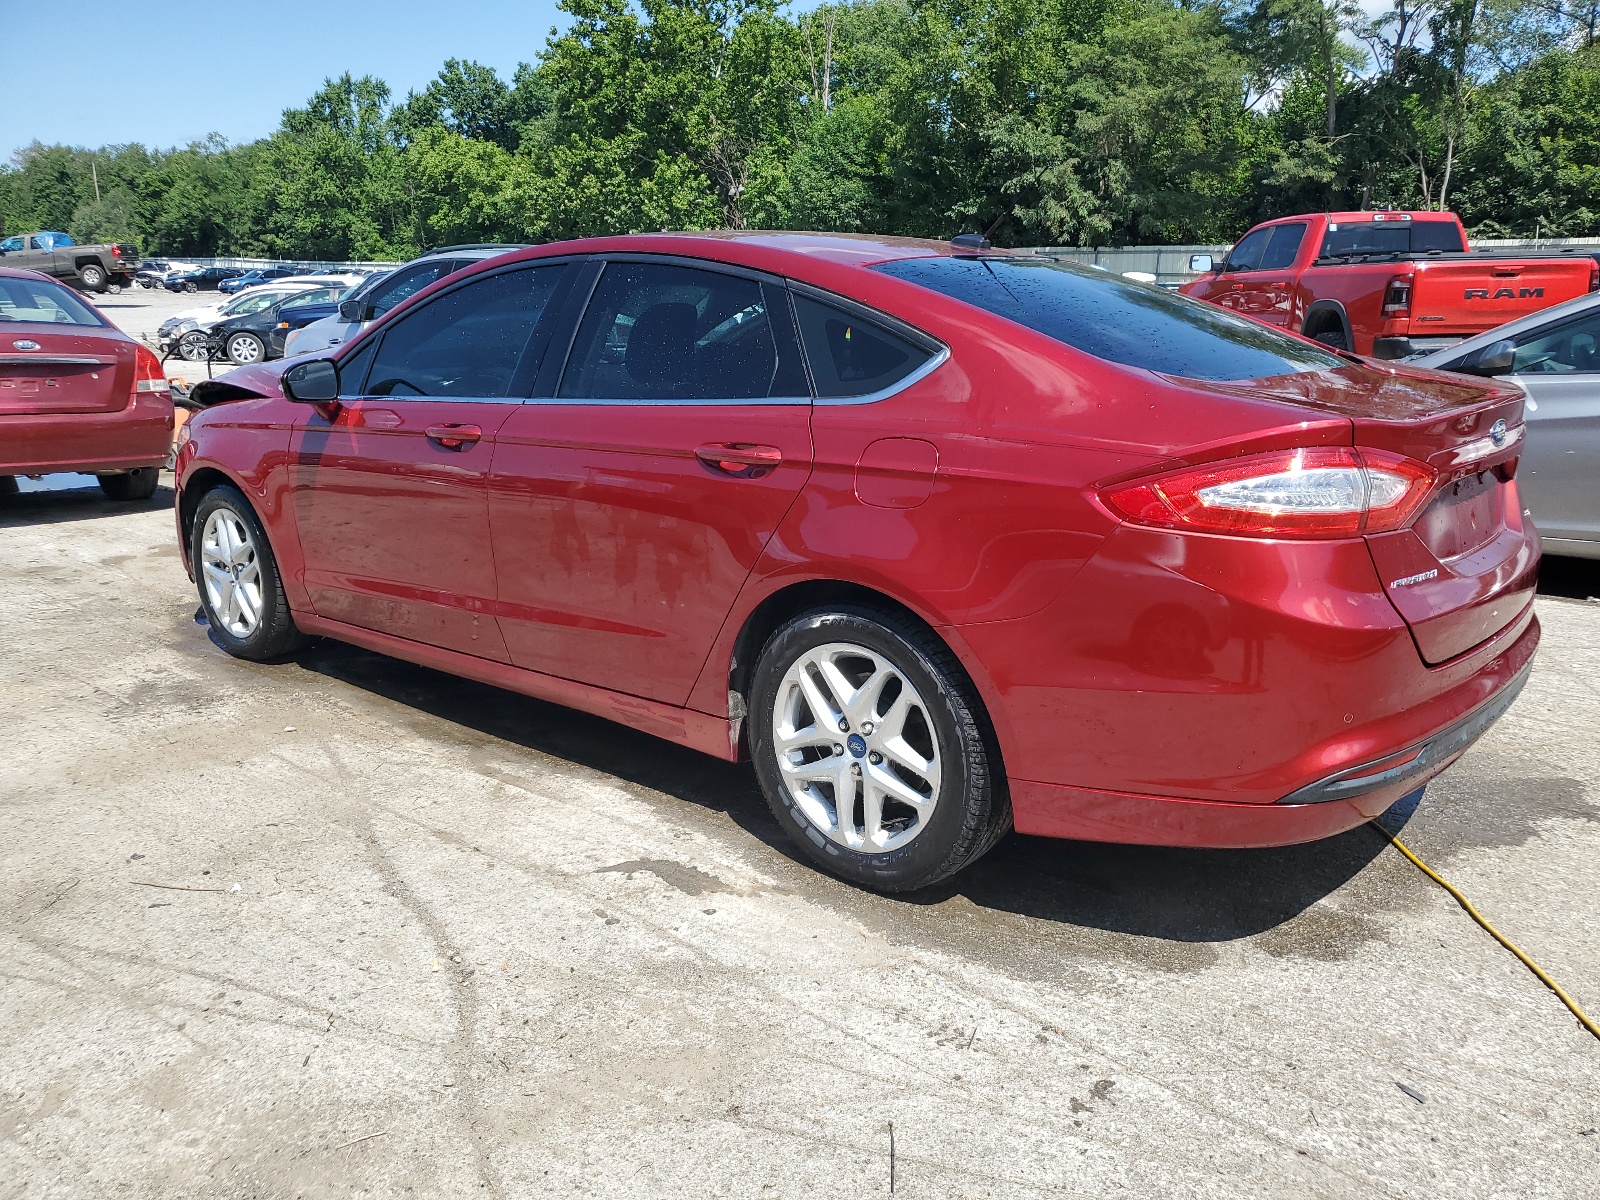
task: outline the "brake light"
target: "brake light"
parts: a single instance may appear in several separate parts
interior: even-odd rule
[[[133,392],[134,399],[140,394],[169,392],[170,388],[161,360],[145,345],[137,345],[136,350],[135,382]]]
[[[1386,318],[1406,318],[1410,317],[1411,299],[1411,280],[1407,277],[1397,277],[1388,283],[1382,305],[1382,315]]]
[[[113,257],[120,258],[121,256],[121,250],[119,245],[113,245],[111,248],[111,253]]]
[[[1588,291],[1592,293],[1600,290],[1600,261],[1591,262]]]
[[[1290,449],[1204,465],[1110,488],[1101,496],[1115,512],[1135,523],[1173,529],[1240,536],[1307,539],[1351,537],[1401,528],[1413,517],[1431,491],[1438,475],[1428,464],[1384,451],[1343,447]]]

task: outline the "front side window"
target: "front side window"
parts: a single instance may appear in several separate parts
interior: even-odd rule
[[[1285,270],[1293,266],[1308,227],[1301,221],[1275,227],[1260,263],[1260,270]]]
[[[990,312],[1103,360],[1175,376],[1212,380],[1239,380],[1346,366],[1340,357],[1220,308],[1073,263],[1042,258],[927,257],[882,263],[873,269],[928,288]]]
[[[1223,270],[1228,272],[1253,270],[1257,268],[1273,231],[1271,228],[1255,229],[1232,248],[1227,257]]]
[[[227,305],[223,313],[228,316],[246,315],[260,311],[284,299],[283,293],[262,293],[250,295]]]
[[[76,325],[101,327],[106,324],[91,307],[66,288],[46,281],[23,278],[0,278],[0,323],[21,322]]]
[[[365,394],[400,397],[507,398],[526,345],[565,268],[563,263],[544,267],[510,271],[478,279],[437,297],[401,317],[384,333],[366,381]]]
[[[778,287],[741,276],[666,263],[608,262],[586,309],[557,394],[564,399],[691,401],[805,397],[807,390],[787,318],[785,293]]]
[[[1528,334],[1518,339],[1512,374],[1571,374],[1600,372],[1600,310],[1592,310],[1582,316],[1555,328]]]
[[[927,363],[934,352],[844,309],[803,294],[796,294],[793,302],[817,397],[834,399],[866,396],[889,388]]]

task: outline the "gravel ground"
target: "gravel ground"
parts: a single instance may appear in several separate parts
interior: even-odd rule
[[[60,479],[0,504],[0,855],[0,1196],[260,1197],[299,1196],[801,1197],[1286,1196],[1592,1197],[1600,1193],[1600,1046],[1529,973],[1370,829],[1277,852],[1195,852],[1009,838],[984,862],[930,895],[887,900],[840,885],[798,862],[767,813],[750,773],[592,718],[328,642],[274,667],[235,662],[209,641],[175,550],[168,489],[148,504],[116,505]],[[1600,1013],[1600,602],[1596,564],[1549,563],[1539,607],[1546,638],[1530,685],[1507,717],[1406,814],[1403,837],[1595,1012]],[[137,335],[191,298],[131,292],[101,305]]]

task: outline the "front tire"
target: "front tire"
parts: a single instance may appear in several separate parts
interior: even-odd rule
[[[262,661],[278,658],[298,648],[306,640],[294,624],[270,544],[250,504],[236,487],[221,484],[200,499],[190,531],[190,557],[203,608],[214,636],[228,653],[243,660]]]
[[[1010,801],[990,748],[980,701],[955,656],[931,631],[887,611],[852,606],[802,613],[775,633],[762,651],[751,685],[750,736],[754,765],[768,803],[781,825],[814,863],[854,884],[886,892],[905,892],[927,887],[961,870],[987,852],[1010,827]]]
[[[18,482],[14,476],[4,475],[0,475],[0,497],[10,496],[18,494],[20,490]]]
[[[115,501],[140,501],[149,499],[155,494],[159,481],[159,467],[145,467],[118,474],[98,475],[97,480],[103,494]]]

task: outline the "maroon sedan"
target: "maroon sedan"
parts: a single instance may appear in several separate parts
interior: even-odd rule
[[[1510,704],[1525,680],[1539,635],[1532,607],[1538,551],[1513,482],[1523,429],[1520,392],[1343,355],[1195,301],[1060,261],[916,241],[790,234],[634,236],[546,246],[501,256],[422,291],[330,358],[244,368],[216,384],[179,453],[178,535],[217,640],[236,656],[267,660],[318,634],[583,709],[731,760],[748,754],[777,818],[809,857],[849,880],[890,891],[922,887],[971,863],[1010,829],[1062,837],[1199,846],[1262,846],[1316,839],[1364,822],[1444,769]]]
[[[115,500],[145,500],[155,492],[160,469],[171,449],[174,408],[164,371],[156,354],[112,326],[80,296],[42,274],[0,267],[0,491],[16,491],[15,476],[65,472],[94,473],[106,495]]]

